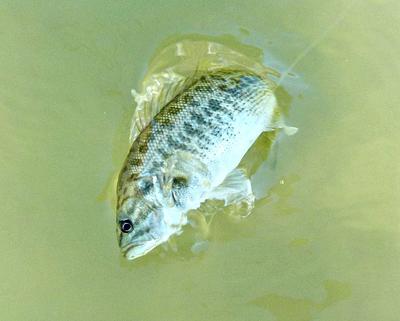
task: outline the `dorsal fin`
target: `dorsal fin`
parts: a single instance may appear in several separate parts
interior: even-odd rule
[[[150,79],[144,82],[144,86],[145,90],[140,94],[136,90],[132,89],[131,93],[134,98],[136,103],[136,107],[132,121],[131,130],[130,141],[133,142],[139,134],[151,121],[154,117],[161,109],[164,106],[180,93],[182,92],[194,82],[196,73],[190,77],[186,77],[177,73],[170,69],[166,70],[166,71],[152,75]]]
[[[244,68],[263,75],[270,74],[277,75],[277,72],[264,66],[259,62],[250,59],[243,54],[235,51],[226,46],[215,42],[203,41],[182,40],[161,50],[152,60],[147,73],[143,82],[141,92],[134,90],[131,91],[136,103],[136,108],[133,116],[131,128],[130,142],[132,143],[143,129],[149,124],[154,117],[166,104],[196,81],[204,73],[221,68]]]

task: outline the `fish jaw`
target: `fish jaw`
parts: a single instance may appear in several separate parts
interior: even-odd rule
[[[162,243],[164,242],[162,241],[156,240],[152,240],[146,242],[142,244],[135,245],[131,245],[125,250],[124,251],[124,255],[127,260],[133,260],[137,258],[142,257]]]
[[[160,229],[156,231],[153,235],[158,235],[158,237],[150,239],[145,241],[134,243],[130,243],[121,248],[123,254],[127,260],[132,260],[136,259],[145,255],[160,245],[168,241],[171,236],[180,234],[184,225],[188,223],[186,212],[174,210],[173,209],[167,210],[166,208],[164,215],[163,224],[159,225]]]

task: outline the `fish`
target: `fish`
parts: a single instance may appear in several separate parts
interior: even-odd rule
[[[122,254],[130,261],[146,254],[158,246],[168,241],[171,236],[180,234],[183,228],[188,222],[188,212],[197,209],[207,200],[223,200],[225,205],[235,204],[245,201],[251,204],[254,200],[250,179],[244,170],[237,166],[248,150],[262,133],[283,128],[288,131],[294,131],[283,124],[274,91],[274,83],[266,76],[244,68],[219,68],[201,72],[187,80],[154,117],[141,121],[141,127],[130,148],[118,177],[116,219],[118,241]]]

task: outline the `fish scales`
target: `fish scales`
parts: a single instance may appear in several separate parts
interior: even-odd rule
[[[259,104],[260,100],[271,92],[270,84],[258,75],[235,72],[219,71],[202,77],[189,89],[179,95],[162,109],[142,132],[132,145],[125,163],[125,172],[123,172],[119,181],[119,192],[127,179],[131,180],[136,177],[131,175],[145,170],[149,172],[160,167],[163,161],[178,150],[188,151],[202,158],[206,163],[215,161],[215,156],[209,151],[224,142],[233,141],[240,131],[233,131],[233,123],[243,116],[263,116]]]
[[[243,70],[216,70],[201,76],[163,107],[136,138],[130,149],[119,177],[117,188],[117,210],[120,220],[127,217],[133,224],[133,231],[143,221],[148,220],[149,207],[155,211],[161,206],[158,201],[151,201],[160,197],[146,198],[146,195],[154,194],[155,184],[149,177],[160,177],[167,161],[180,153],[201,161],[202,168],[206,168],[209,185],[197,193],[203,197],[191,195],[185,197],[198,207],[208,192],[222,183],[229,173],[236,168],[245,153],[263,131],[270,127],[275,111],[276,102],[272,92],[271,83],[262,76]],[[133,237],[124,240],[124,233],[120,234],[120,247],[131,245]],[[184,188],[176,188],[172,196],[183,194]],[[142,237],[144,232],[131,232],[136,237]],[[177,203],[171,207],[179,208],[179,201],[173,200]],[[180,210],[185,211],[191,209],[189,205]],[[147,221],[146,226],[152,225]],[[136,244],[143,244],[142,240]],[[186,203],[182,199],[181,204]]]

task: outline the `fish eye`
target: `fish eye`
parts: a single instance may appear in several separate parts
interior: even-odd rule
[[[128,233],[132,231],[133,230],[133,226],[132,222],[128,219],[120,221],[120,228],[123,233]]]

